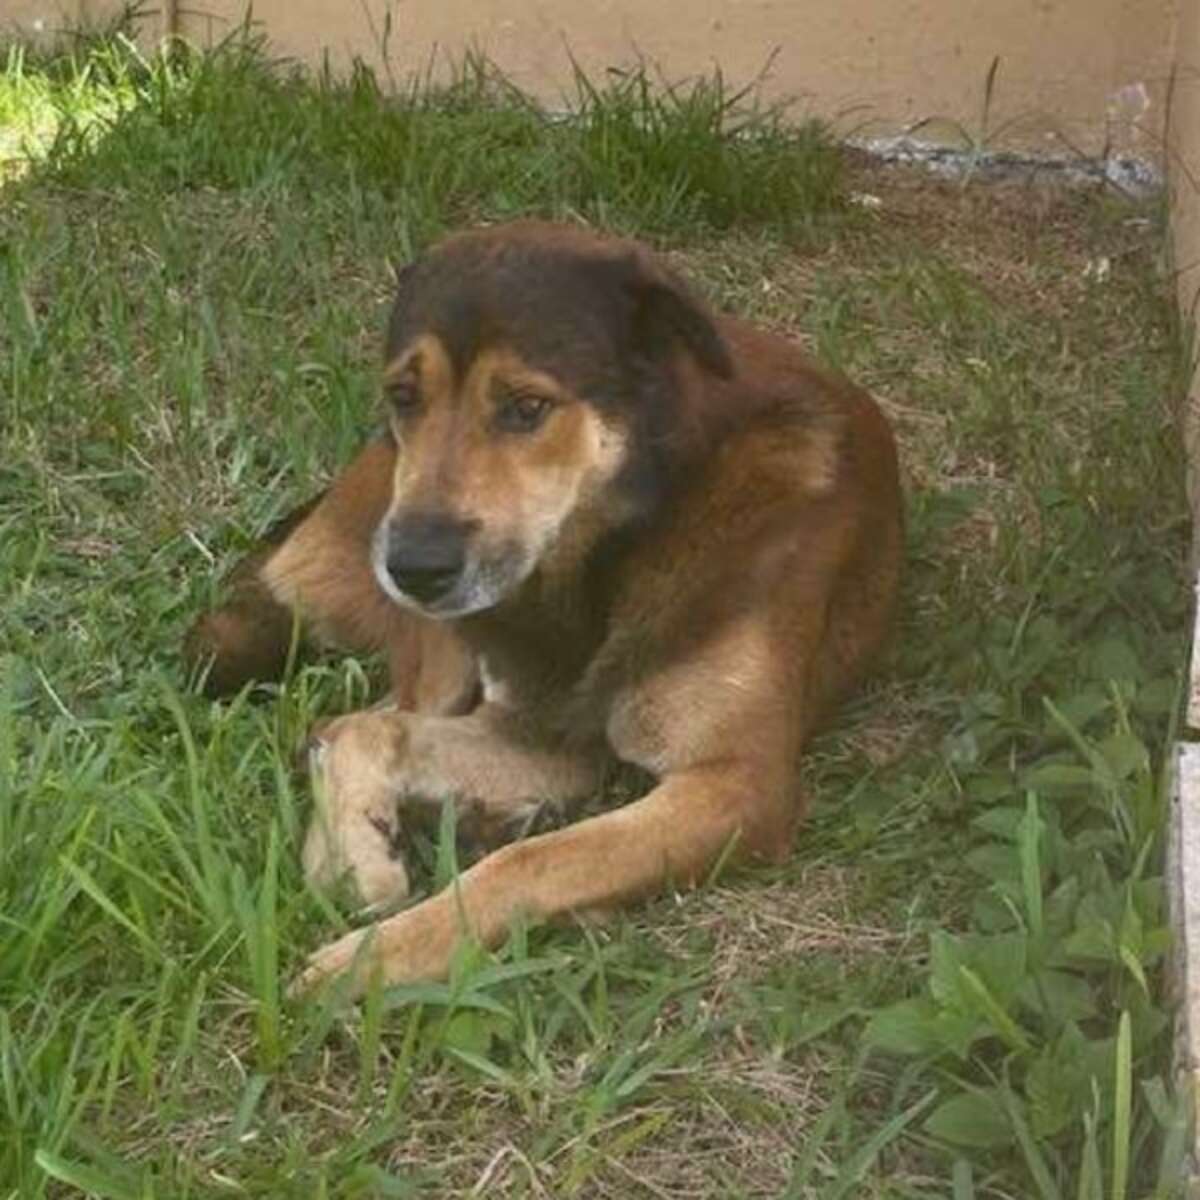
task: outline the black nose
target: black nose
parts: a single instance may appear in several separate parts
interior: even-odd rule
[[[467,539],[473,528],[473,523],[449,516],[435,513],[419,513],[404,516],[388,524],[386,567],[397,588],[406,595],[422,603],[433,602],[449,592],[461,575],[465,563]]]

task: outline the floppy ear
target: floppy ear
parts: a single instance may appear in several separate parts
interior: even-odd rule
[[[396,347],[397,336],[403,321],[408,305],[408,296],[416,266],[415,262],[402,263],[393,259],[390,264],[393,277],[393,300],[389,314],[384,345],[384,355],[385,361],[391,358]]]
[[[681,280],[652,261],[636,256],[635,261],[635,277],[629,286],[634,298],[633,330],[635,346],[650,357],[661,357],[674,345],[682,344],[705,370],[722,378],[730,378],[734,373],[733,362],[707,308]]]

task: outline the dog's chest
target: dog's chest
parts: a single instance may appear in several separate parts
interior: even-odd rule
[[[481,659],[480,668],[483,698],[485,703],[511,709],[515,707],[517,702],[517,693],[512,680],[496,673],[496,667],[485,658]]]
[[[478,654],[485,700],[506,708],[552,714],[567,703],[586,671],[602,639],[602,629],[587,613],[529,604],[504,612],[488,613],[488,619],[464,622],[461,631]]]

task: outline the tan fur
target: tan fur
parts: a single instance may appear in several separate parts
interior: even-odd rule
[[[371,537],[391,502],[396,454],[391,446],[375,442],[359,454],[316,507],[273,552],[255,554],[234,573],[234,600],[202,618],[188,636],[190,657],[202,664],[212,658],[225,692],[234,690],[249,678],[265,677],[268,663],[280,669],[291,638],[294,614],[301,620],[309,636],[328,646],[363,652],[384,651],[388,658],[394,703],[403,708],[417,707],[439,712],[462,711],[473,695],[478,678],[474,660],[447,628],[396,607],[376,586],[369,558]]]
[[[819,718],[860,675],[883,641],[895,599],[901,556],[900,503],[892,434],[867,394],[812,364],[789,342],[733,319],[712,316],[643,248],[532,223],[465,236],[441,253],[472,255],[473,270],[500,273],[512,255],[545,246],[568,261],[628,263],[647,329],[637,335],[675,401],[670,429],[654,434],[666,489],[645,520],[629,521],[637,496],[624,481],[637,464],[637,410],[615,400],[603,411],[564,380],[575,368],[603,366],[603,340],[580,341],[556,376],[518,332],[477,348],[457,372],[445,339],[427,330],[392,354],[384,379],[420,378],[422,409],[394,423],[395,446],[370,446],[256,573],[275,601],[304,615],[327,639],[389,652],[397,708],[345,716],[320,730],[312,756],[319,810],[303,854],[308,877],[321,885],[348,871],[365,903],[378,906],[404,898],[409,880],[394,847],[405,806],[451,799],[485,840],[499,841],[545,800],[569,804],[595,792],[612,758],[639,764],[659,780],[647,796],[623,808],[497,848],[463,874],[452,889],[326,946],[309,959],[300,989],[343,975],[356,992],[375,974],[390,983],[444,977],[464,936],[496,946],[513,920],[608,910],[665,886],[692,887],[726,852],[775,861],[785,856],[805,807],[795,775],[799,753]],[[470,522],[469,555],[534,566],[485,610],[431,622],[402,588],[388,601],[387,524],[432,507]],[[495,432],[496,397],[527,385],[556,398],[543,427],[524,437]],[[580,268],[581,288],[596,286],[595,306],[617,303]],[[470,705],[479,678],[484,703],[460,716]],[[596,559],[614,529],[621,539]]]
[[[487,347],[475,357],[462,383],[456,380],[445,349],[435,334],[421,335],[407,352],[392,361],[385,370],[385,383],[419,379],[427,415],[414,429],[396,418],[391,425],[397,448],[388,516],[432,508],[455,517],[479,520],[483,526],[477,550],[485,557],[500,552],[506,543],[522,546],[528,565],[540,564],[543,570],[569,571],[594,540],[597,522],[589,517],[608,518],[608,512],[592,513],[592,503],[624,462],[625,431],[608,424],[547,373],[532,368],[510,347]],[[556,409],[544,436],[536,439],[497,438],[492,427],[497,387],[516,393],[532,391],[553,400]],[[553,543],[555,563],[548,562],[546,550]]]

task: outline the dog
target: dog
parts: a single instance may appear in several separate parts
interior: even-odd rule
[[[643,245],[564,225],[524,221],[457,234],[400,271],[381,377],[388,433],[367,446],[320,498],[295,514],[233,573],[229,602],[198,620],[187,641],[190,659],[208,664],[207,688],[219,694],[283,672],[298,619],[316,641],[388,656],[392,703],[326,723],[309,744],[316,810],[302,852],[307,879],[323,888],[346,876],[371,910],[394,907],[410,889],[401,847],[404,817],[451,799],[462,823],[493,848],[444,891],[318,949],[296,982],[301,992],[338,977],[346,989],[445,978],[464,938],[497,947],[514,921],[603,914],[661,889],[693,887],[727,856],[778,862],[787,856],[805,804],[797,778],[799,753],[819,720],[860,677],[886,639],[902,566],[902,507],[893,434],[871,396],[779,336],[710,309],[674,271]],[[512,838],[546,800],[575,805],[595,794],[614,760],[637,765],[657,781],[640,800],[532,837]]]

